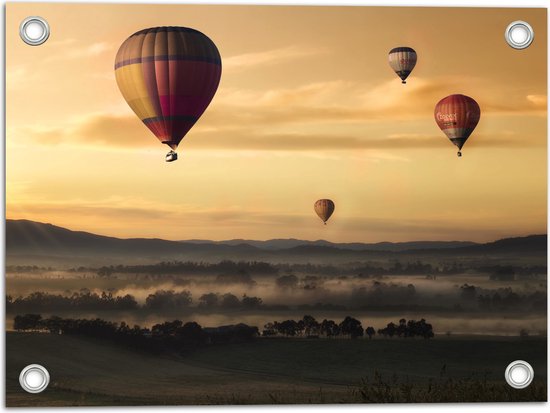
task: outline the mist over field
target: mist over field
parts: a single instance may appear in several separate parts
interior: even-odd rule
[[[8,328],[14,313],[30,312],[71,317],[95,317],[147,327],[169,319],[196,321],[205,326],[236,324],[242,322],[262,328],[268,322],[311,315],[321,320],[325,318],[341,319],[348,315],[358,318],[364,324],[380,328],[399,319],[428,319],[434,326],[435,334],[546,335],[546,237],[540,236],[508,239],[486,244],[460,243],[339,244],[294,240],[210,242],[206,241],[175,242],[158,240],[125,240],[69,231],[62,228],[25,221],[12,221],[8,223],[7,260]],[[144,256],[129,251],[150,248],[152,242],[154,255],[144,260]],[[49,239],[49,243],[28,243],[29,233],[32,240]],[[79,256],[85,257],[82,264],[74,264]],[[160,260],[168,253],[170,260]]]

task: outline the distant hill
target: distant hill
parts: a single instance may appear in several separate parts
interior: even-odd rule
[[[203,240],[173,241],[159,239],[137,238],[125,239],[103,236],[81,231],[74,231],[53,225],[26,220],[6,220],[6,245],[7,261],[9,265],[37,264],[37,262],[63,263],[70,265],[93,263],[115,264],[120,263],[157,262],[165,260],[184,260],[218,262],[225,259],[250,261],[340,263],[403,256],[405,260],[418,259],[428,256],[460,257],[467,256],[508,256],[512,259],[535,255],[540,258],[546,257],[547,239],[546,234],[504,239],[484,244],[463,241],[451,242],[427,241],[395,243],[386,242],[370,244],[364,243],[332,243],[324,240],[308,241],[293,239],[277,239],[265,241],[242,240],[238,239],[220,242]]]
[[[511,253],[547,253],[547,235],[531,235],[531,236],[511,238],[507,238],[484,244],[473,246],[467,246],[455,250],[464,253],[470,252],[491,254],[490,253],[508,254]]]
[[[245,254],[254,252],[256,248],[249,245],[232,246],[209,244],[203,245],[158,239],[137,238],[125,239],[103,236],[81,231],[73,231],[50,224],[42,223],[26,220],[6,220],[6,249],[7,255],[45,256],[63,257],[76,255],[81,258],[101,256],[111,260],[116,257],[124,258],[161,259],[185,259],[186,255],[209,256],[219,254],[234,253]]]
[[[195,239],[180,241],[185,243],[234,245],[247,244],[265,250],[281,250],[304,246],[310,246],[331,247],[348,250],[357,251],[362,251],[366,250],[373,251],[403,251],[421,249],[440,249],[453,248],[478,245],[477,243],[468,241],[425,241],[405,242],[353,243],[334,243],[323,240],[309,241],[308,240],[290,239],[274,239],[263,241],[239,239],[220,241],[198,240]]]

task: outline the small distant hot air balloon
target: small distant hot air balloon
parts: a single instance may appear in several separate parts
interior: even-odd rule
[[[314,210],[324,223],[326,226],[326,223],[333,213],[335,209],[335,205],[333,201],[329,199],[320,199],[315,202],[314,206]]]
[[[480,108],[477,102],[470,97],[459,94],[453,94],[442,99],[435,107],[434,115],[436,123],[445,134],[458,149],[457,155],[462,157],[461,149],[477,125],[480,119]]]
[[[406,80],[414,68],[416,64],[417,60],[417,55],[414,49],[407,47],[397,47],[392,49],[389,53],[389,65],[402,80],[402,84],[406,84]]]
[[[182,27],[155,27],[136,32],[123,42],[118,51],[115,61],[115,75],[118,86],[125,100],[139,118],[163,144],[168,145],[171,149],[165,160],[169,162],[178,159],[175,150],[180,142],[198,120],[210,103],[218,87],[221,75],[221,57],[214,43],[204,34],[194,29]]]

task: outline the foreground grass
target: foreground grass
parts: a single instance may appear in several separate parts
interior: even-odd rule
[[[447,377],[443,373],[438,379],[431,379],[426,383],[415,383],[400,380],[397,375],[384,379],[380,373],[376,372],[371,379],[363,379],[361,385],[352,391],[354,396],[362,403],[441,403],[464,402],[516,402],[547,401],[547,387],[546,380],[535,380],[528,388],[520,390],[512,388],[501,381],[489,381],[486,376],[473,375],[467,378],[458,379]]]
[[[7,333],[7,406],[46,406],[235,404],[342,403],[457,402],[504,401],[546,401],[546,339],[487,338],[416,340],[296,340],[284,339],[260,340],[245,344],[207,347],[189,354],[160,357],[134,351],[106,342],[78,337],[25,333]],[[51,385],[45,392],[38,395],[27,394],[18,386],[18,376],[21,369],[29,363],[38,363],[48,367],[51,377]],[[536,381],[525,390],[513,390],[504,382],[503,373],[506,365],[514,359],[526,359],[535,369]]]
[[[521,359],[530,362],[538,377],[546,379],[546,338],[531,338],[523,340],[517,337],[446,337],[427,340],[422,339],[378,338],[372,340],[326,339],[313,340],[295,339],[263,339],[256,342],[223,346],[218,349],[209,348],[186,355],[185,362],[198,366],[245,372],[260,372],[279,377],[298,378],[306,381],[344,385],[357,385],[364,377],[372,377],[376,371],[386,378],[397,374],[401,381],[406,381],[427,383],[431,379],[439,379],[443,370],[447,378],[469,378],[475,372],[490,380],[503,381],[505,367],[513,360]]]

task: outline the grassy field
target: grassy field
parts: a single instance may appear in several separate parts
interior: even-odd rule
[[[140,353],[106,342],[85,338],[34,333],[7,333],[7,406],[213,404],[324,403],[474,401],[493,401],[546,400],[546,339],[539,338],[465,337],[438,338],[431,340],[379,339],[371,340],[320,340],[260,339],[253,343],[208,347],[189,354],[159,357]],[[40,363],[50,370],[51,385],[44,393],[37,395],[26,394],[18,385],[18,376],[21,369],[30,363]],[[503,373],[508,363],[517,359],[527,360],[534,366],[536,381],[527,390],[513,390],[504,382]]]

